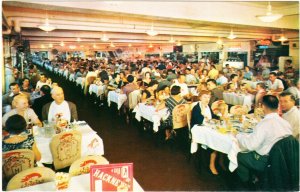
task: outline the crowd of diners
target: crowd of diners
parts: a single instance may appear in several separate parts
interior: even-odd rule
[[[231,105],[220,105],[218,111],[222,114],[218,116],[210,109],[213,102],[223,99],[223,92],[234,92],[240,94],[251,94],[255,98],[252,106],[247,110],[252,114],[258,107],[263,110],[265,116],[255,128],[250,137],[240,134],[235,135],[240,147],[249,153],[242,153],[238,155],[239,166],[237,172],[243,182],[250,182],[250,170],[263,170],[267,164],[268,153],[277,141],[289,136],[299,139],[299,113],[300,81],[290,59],[285,62],[285,71],[278,71],[278,69],[272,69],[264,62],[253,68],[247,66],[243,69],[236,69],[227,64],[224,68],[208,60],[195,63],[172,61],[164,59],[158,60],[131,60],[113,59],[93,60],[72,58],[67,61],[60,61],[56,59],[52,61],[42,60],[41,66],[68,72],[74,82],[79,78],[86,79],[91,76],[95,77],[93,83],[99,86],[106,86],[105,96],[110,91],[117,90],[127,95],[136,90],[141,90],[141,102],[149,104],[160,103],[155,106],[157,111],[164,108],[168,109],[170,115],[163,121],[160,127],[165,134],[165,140],[171,140],[176,133],[172,128],[172,111],[176,105],[194,102],[199,102],[192,108],[191,125],[202,125],[204,121],[214,118],[226,119]],[[35,151],[36,160],[40,160],[40,155],[34,143],[34,138],[28,135],[26,128],[30,123],[42,127],[42,120],[54,121],[58,114],[69,122],[78,119],[76,107],[72,102],[65,101],[63,91],[58,82],[53,82],[43,74],[39,73],[36,66],[31,64],[26,67],[23,78],[20,77],[20,73],[9,64],[5,65],[8,73],[11,69],[10,77],[6,77],[9,90],[2,98],[3,108],[6,112],[2,118],[3,131],[2,152],[20,148],[29,148]],[[214,164],[218,153],[212,150],[210,158],[210,171],[215,175],[219,174]],[[189,92],[189,86],[194,86],[196,94]],[[256,87],[249,86],[249,82],[257,82]],[[128,108],[128,101],[123,104]],[[37,94],[37,98],[31,99]]]

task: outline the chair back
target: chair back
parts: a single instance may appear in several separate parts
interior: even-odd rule
[[[36,168],[31,168],[23,171],[14,176],[9,182],[7,186],[7,190],[9,191],[31,186],[48,182],[54,181],[55,179],[55,172],[49,168],[45,167],[34,167]]]
[[[129,109],[134,109],[136,106],[141,100],[141,94],[140,90],[136,90],[132,92],[128,95],[129,107]]]
[[[34,166],[34,154],[32,150],[26,149],[17,149],[19,150],[14,150],[6,152],[3,153],[2,158],[2,167],[4,175],[7,179],[9,179],[20,172],[30,168],[33,168]]]
[[[270,151],[269,156],[269,160],[270,166],[268,172],[268,176],[269,186],[271,190],[282,191],[299,191],[299,143],[293,136],[289,136],[280,140],[274,144]]]
[[[234,115],[235,116],[245,115],[248,114],[248,107],[246,106],[238,105],[234,105],[236,106],[232,106],[230,109],[230,114]]]
[[[70,168],[69,173],[71,176],[75,176],[83,174],[85,174],[89,173],[91,164],[92,165],[104,165],[109,164],[109,161],[107,159],[100,155],[93,155],[89,156],[83,157],[82,158],[77,160],[73,163],[72,164]]]
[[[173,129],[177,129],[185,127],[188,125],[188,120],[187,115],[190,110],[190,106],[187,104],[182,104],[175,106],[175,107],[172,112],[173,120],[172,118],[173,124]]]
[[[73,162],[81,157],[81,148],[82,136],[80,132],[76,131],[71,131],[69,132],[64,132],[57,135],[53,137],[50,143],[50,147],[53,158],[53,162],[55,170],[61,169],[70,166]]]

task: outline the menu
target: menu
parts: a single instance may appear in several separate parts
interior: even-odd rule
[[[91,191],[103,192],[106,191],[113,191],[122,192],[133,191],[133,163],[119,163],[119,164],[97,165],[92,165],[90,169],[90,187]]]

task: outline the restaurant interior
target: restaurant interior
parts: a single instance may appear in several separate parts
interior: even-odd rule
[[[71,119],[65,129],[58,134],[52,133],[48,128],[52,126],[49,116],[31,124],[34,119],[29,119],[30,129],[41,155],[40,160],[26,167],[17,160],[23,152],[13,153],[2,149],[2,170],[2,190],[51,191],[58,189],[70,191],[214,191],[251,190],[299,190],[299,173],[287,172],[295,184],[289,181],[289,186],[276,186],[277,172],[272,181],[271,170],[260,173],[253,172],[250,184],[239,180],[239,175],[236,170],[240,163],[238,154],[242,151],[238,146],[233,128],[226,132],[220,127],[206,132],[197,128],[200,124],[193,124],[193,113],[185,116],[184,131],[175,127],[173,110],[173,130],[169,132],[161,129],[164,125],[165,116],[169,115],[166,102],[164,109],[160,109],[160,102],[152,104],[150,100],[143,100],[143,90],[139,91],[139,101],[132,107],[132,95],[126,95],[123,86],[112,90],[108,89],[111,84],[100,78],[102,71],[114,70],[126,77],[133,76],[139,80],[138,75],[147,75],[145,68],[152,74],[149,88],[155,77],[159,88],[164,68],[168,72],[173,70],[179,80],[182,71],[186,77],[194,68],[197,74],[200,65],[210,65],[209,77],[212,68],[224,72],[229,65],[232,70],[243,71],[249,66],[253,73],[250,79],[241,79],[239,83],[249,85],[248,93],[238,92],[236,97],[230,96],[225,85],[220,85],[216,76],[218,87],[222,89],[222,103],[209,104],[212,111],[220,105],[227,104],[230,112],[240,120],[240,124],[253,118],[256,113],[256,86],[261,82],[266,82],[273,71],[284,73],[286,80],[296,81],[295,88],[299,83],[299,1],[153,1],[74,1],[2,0],[2,97],[13,93],[10,77],[13,73],[14,80],[26,78],[31,81],[32,69],[39,77],[44,76],[63,91],[64,99],[73,103],[77,109],[75,119],[69,103]],[[184,98],[193,104],[189,105],[190,113],[198,101],[198,92],[205,94],[199,86],[205,81],[187,83],[189,97]],[[6,113],[14,109],[13,103],[8,109],[2,98],[2,146],[9,135],[5,121],[9,122],[10,117],[6,118]],[[29,106],[33,108],[35,100],[41,96],[40,88],[30,92]],[[244,115],[232,112],[235,106],[249,107]],[[135,76],[131,67],[140,63],[144,64]],[[216,168],[212,169],[210,162],[217,151]],[[293,155],[293,163],[299,164],[299,152]],[[281,91],[276,94],[271,93],[281,102]],[[85,70],[85,74],[77,78],[77,71]],[[94,70],[98,72],[95,78],[88,75]],[[52,85],[51,94],[59,90]],[[108,180],[110,172],[116,180]],[[293,70],[293,75],[289,77],[287,70]],[[268,71],[266,79],[263,74],[267,67]],[[111,77],[114,81],[115,75],[112,71]],[[299,129],[297,143],[299,151]],[[295,102],[299,113],[299,103]],[[56,120],[62,122],[59,115]],[[291,64],[286,69],[287,61]],[[162,70],[158,65],[165,65]],[[23,80],[18,83],[21,88]],[[21,164],[10,163],[16,161]]]

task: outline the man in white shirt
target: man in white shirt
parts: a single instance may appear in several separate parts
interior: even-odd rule
[[[42,86],[44,85],[48,85],[46,76],[43,74],[40,75],[40,80],[37,82],[36,87],[36,91],[39,91]]]
[[[48,103],[42,107],[42,116],[43,120],[47,120],[51,122],[55,122],[59,116],[62,119],[66,120],[69,122],[76,120],[78,120],[78,118],[76,106],[73,102],[66,101],[65,102],[63,88],[57,86],[52,89],[51,94],[51,95],[54,100],[53,102]]]
[[[217,84],[217,85],[221,85],[226,84],[228,83],[228,79],[224,76],[224,72],[223,71],[219,71],[218,79],[216,80]]]
[[[271,72],[269,75],[269,81],[267,81],[268,88],[270,89],[271,93],[275,93],[275,94],[283,91],[284,87],[284,86],[281,80],[277,79],[277,76],[275,72]]]
[[[181,89],[181,96],[183,97],[189,94],[189,92],[187,84],[185,83],[185,79],[186,79],[184,74],[180,74],[177,79],[176,79],[174,84],[172,84],[171,88],[175,85],[179,86]]]
[[[279,99],[281,107],[281,108],[283,112],[282,118],[289,122],[289,125],[290,123],[292,129],[293,135],[298,141],[299,139],[299,135],[300,117],[300,112],[296,106],[295,105],[296,101],[294,96],[290,93],[284,92],[280,94]]]
[[[271,149],[276,142],[288,136],[292,135],[291,128],[290,124],[285,120],[280,117],[277,113],[278,106],[279,102],[276,96],[270,95],[265,95],[262,100],[262,106],[265,116],[263,120],[257,124],[257,126],[253,129],[253,133],[249,134],[245,134],[241,133],[236,136],[239,145],[242,151],[251,151],[246,153],[239,153],[237,157],[238,163],[237,173],[243,182],[249,182],[250,178],[250,170],[253,170],[261,172],[264,170],[267,165],[268,161],[268,155]]]

